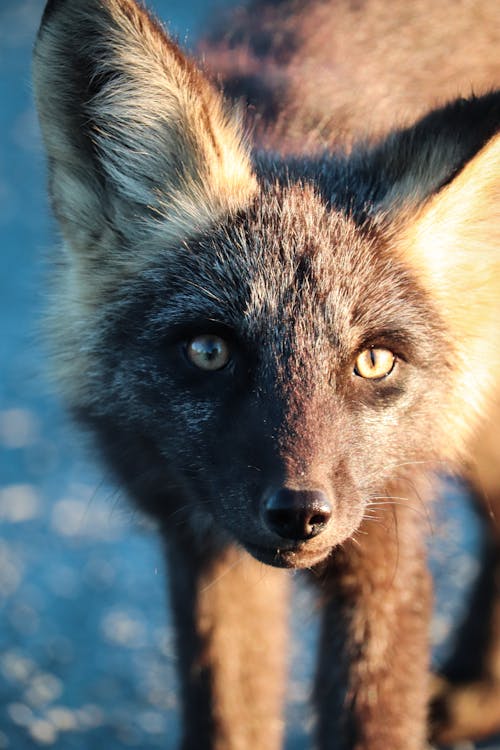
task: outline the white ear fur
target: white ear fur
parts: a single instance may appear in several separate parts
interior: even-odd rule
[[[457,430],[467,433],[475,423],[475,416],[483,410],[485,397],[490,393],[500,369],[500,135],[496,135],[467,164],[453,180],[425,204],[416,219],[411,220],[400,245],[405,261],[410,263],[423,285],[428,290],[453,338],[457,360],[453,365],[457,373],[455,391],[450,397],[457,413]]]
[[[179,242],[184,236],[201,231],[222,216],[244,206],[255,190],[255,183],[238,124],[227,111],[221,95],[134,0],[58,0],[46,13],[35,50],[34,67],[35,92],[51,170],[51,185],[54,207],[67,243],[75,252],[102,259],[100,236],[110,228],[135,244],[134,261],[144,264],[144,256],[137,258],[137,244],[156,243],[159,236],[165,245]]]

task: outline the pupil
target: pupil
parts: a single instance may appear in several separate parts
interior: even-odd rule
[[[198,367],[205,370],[218,370],[225,366],[229,359],[227,347],[226,343],[216,335],[202,335],[190,341],[187,352],[189,359]]]
[[[220,345],[215,341],[207,341],[204,346],[204,354],[206,358],[210,361],[214,361],[220,353]]]

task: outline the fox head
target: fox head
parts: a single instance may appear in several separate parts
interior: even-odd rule
[[[500,93],[461,100],[433,112],[411,128],[395,132],[377,146],[355,148],[351,154],[306,154],[295,157],[250,152],[237,118],[212,84],[134,0],[51,0],[46,8],[36,47],[34,69],[36,98],[49,162],[50,191],[63,242],[50,317],[57,374],[74,413],[94,429],[112,466],[138,501],[166,526],[189,523],[200,533],[214,527],[267,563],[305,568],[321,560],[356,531],[373,504],[417,468],[461,458],[498,372],[500,320],[500,136]]]

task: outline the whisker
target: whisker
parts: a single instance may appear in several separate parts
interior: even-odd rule
[[[381,518],[376,516],[370,516],[364,515],[361,519],[367,523],[376,524],[377,524],[381,526],[386,530],[388,531],[387,526],[386,526]]]
[[[367,531],[364,531],[359,528],[353,533],[361,534],[367,536],[369,535]]]
[[[173,519],[173,517],[187,510],[191,510],[194,507],[201,505],[210,504],[210,500],[196,500],[196,503],[187,503],[179,507],[174,510],[168,515],[166,520],[169,521]]]
[[[396,557],[393,574],[391,582],[391,587],[393,586],[397,573],[399,563],[400,555],[400,547],[399,530],[398,519],[395,508],[393,505],[392,509],[394,522],[395,526],[396,536]]]
[[[411,460],[386,464],[383,468],[368,474],[364,477],[363,487],[368,482],[375,478],[382,476],[388,473],[401,468],[413,466],[429,466],[439,468],[447,473],[451,473],[451,466],[449,461],[432,459]]]
[[[424,512],[429,530],[430,535],[433,536],[435,535],[435,531],[428,505],[423,499],[420,494],[420,493],[413,480],[407,477],[408,484],[409,483],[413,490],[414,495],[421,505]]]
[[[206,592],[226,576],[230,572],[235,569],[239,565],[240,565],[245,556],[245,552],[243,550],[237,560],[223,571],[223,572],[201,589],[202,593]]]
[[[361,550],[362,546],[360,542],[356,537],[356,535],[358,532],[358,530],[357,530],[355,531],[354,531],[350,538],[350,541],[359,548],[360,548]]]
[[[423,509],[422,511],[410,503],[408,498],[401,498],[401,500],[406,500],[409,502],[397,502],[393,500],[389,500],[384,502],[376,502],[368,501],[368,505],[375,509],[378,508],[382,509],[385,507],[399,507],[413,511],[415,513],[424,519],[427,523],[432,534],[435,532],[430,514],[424,503],[422,501]]]
[[[375,496],[370,496],[369,501],[370,502],[373,500],[399,500],[408,501],[409,499],[410,498],[404,496],[382,495],[373,495]]]

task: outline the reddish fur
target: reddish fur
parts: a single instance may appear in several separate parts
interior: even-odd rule
[[[302,152],[333,144],[352,144],[353,140],[378,137],[398,125],[411,123],[431,107],[461,95],[480,94],[498,85],[500,70],[498,51],[500,43],[500,7],[494,0],[480,2],[416,0],[410,3],[398,0],[290,0],[275,3],[253,0],[247,9],[230,10],[225,20],[200,48],[209,68],[238,96],[247,92],[246,78],[254,80],[250,119],[267,147]]]

